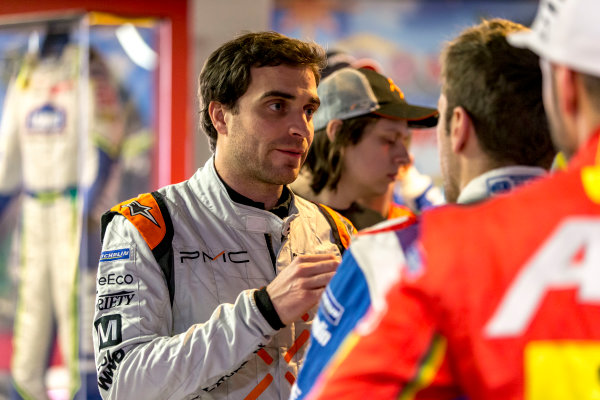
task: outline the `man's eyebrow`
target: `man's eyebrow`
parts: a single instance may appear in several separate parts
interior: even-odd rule
[[[261,100],[266,98],[273,97],[277,97],[292,100],[296,98],[297,97],[289,93],[275,90],[273,90],[263,93],[260,98]],[[315,96],[309,99],[309,103],[319,106],[321,102],[319,98]]]
[[[262,94],[261,99],[264,99],[270,97],[278,97],[291,100],[296,98],[295,97],[295,96],[289,93],[284,92],[275,90],[271,90],[273,91],[269,91]]]

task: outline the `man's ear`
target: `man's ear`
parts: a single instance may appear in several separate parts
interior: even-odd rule
[[[555,66],[555,71],[554,75],[556,80],[557,91],[560,95],[557,96],[560,113],[567,116],[573,116],[577,111],[579,106],[577,94],[577,80],[575,72],[563,66]]]
[[[459,154],[464,150],[472,136],[473,130],[474,130],[473,123],[469,114],[462,106],[458,106],[453,109],[453,112],[451,122],[451,128],[450,132],[451,138],[452,149],[454,153]]]
[[[228,134],[227,127],[225,116],[226,110],[225,106],[221,103],[216,101],[210,101],[208,108],[209,114],[213,125],[219,134]]]
[[[329,121],[326,128],[326,132],[330,142],[334,142],[335,136],[341,127],[343,123],[342,120],[338,119],[334,119]]]

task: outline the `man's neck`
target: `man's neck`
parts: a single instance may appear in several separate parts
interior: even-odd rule
[[[358,203],[364,206],[380,213],[383,217],[387,217],[390,209],[391,201],[393,194],[391,190],[382,195],[366,197],[358,199]],[[389,187],[393,189],[392,185]]]
[[[600,129],[600,114],[597,114],[590,111],[585,118],[580,118],[577,127],[577,148],[579,149],[587,143],[593,135],[595,135]]]
[[[575,115],[575,121],[574,125],[576,130],[577,144],[577,149],[579,149],[586,144],[591,137],[600,129],[600,110],[598,106],[598,102],[593,95],[589,93],[583,84],[582,79],[577,79],[578,95],[578,111]]]
[[[460,182],[460,192],[467,186],[467,184],[477,177],[485,173],[486,172],[507,165],[502,165],[493,162],[486,156],[482,154],[476,158],[467,158],[461,157]]]
[[[215,168],[220,178],[232,189],[239,194],[255,202],[264,204],[264,209],[269,210],[275,206],[280,198],[283,191],[283,185],[268,184],[263,182],[259,182],[251,181],[245,178],[238,177],[226,169],[219,169],[215,163]]]

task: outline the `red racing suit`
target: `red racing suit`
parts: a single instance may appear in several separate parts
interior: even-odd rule
[[[600,129],[578,153],[565,171],[540,180],[512,193],[475,206],[447,206],[424,213],[414,243],[403,246],[405,264],[398,281],[388,292],[386,304],[379,312],[368,311],[365,317],[345,340],[333,361],[309,394],[308,399],[330,399],[335,398],[454,399],[465,396],[471,400],[521,399],[538,400],[596,398],[600,392],[600,247]],[[373,253],[382,249],[367,248],[362,251]]]

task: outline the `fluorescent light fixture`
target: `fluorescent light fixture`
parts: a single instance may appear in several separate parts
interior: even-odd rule
[[[115,33],[120,44],[131,60],[137,65],[147,70],[152,70],[156,67],[157,61],[157,53],[147,44],[139,33],[135,26],[130,23],[126,23],[117,28]]]

